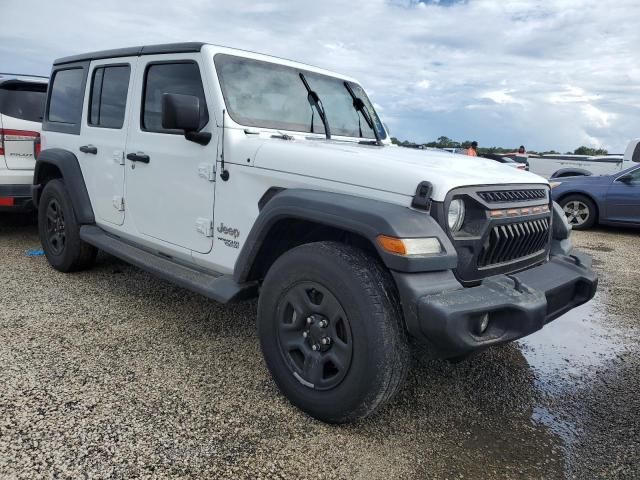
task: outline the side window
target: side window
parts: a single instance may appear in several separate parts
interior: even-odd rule
[[[94,70],[91,87],[91,93],[88,118],[88,123],[93,126],[118,129],[122,128],[124,121],[128,88],[130,75],[130,67],[126,65],[112,66],[99,67]]]
[[[79,124],[82,114],[84,71],[81,67],[76,69],[60,70],[55,72],[52,83],[47,120],[53,122],[72,124]]]
[[[143,109],[141,121],[141,126],[143,130],[168,133],[178,133],[173,130],[163,129],[161,121],[162,94],[171,93],[197,96],[200,101],[200,128],[204,127],[209,119],[200,72],[197,64],[192,62],[183,63],[173,63],[151,64],[147,68],[144,81],[143,104]]]

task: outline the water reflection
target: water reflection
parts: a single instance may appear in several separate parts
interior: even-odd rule
[[[598,366],[603,365],[609,360],[614,359],[624,348],[622,334],[609,323],[604,306],[596,299],[569,312],[546,326],[541,330],[519,341],[523,353],[527,361],[534,369],[541,387],[547,389],[553,385],[557,388],[568,387],[588,377],[590,372],[595,374]]]

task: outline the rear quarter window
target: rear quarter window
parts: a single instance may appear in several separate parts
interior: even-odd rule
[[[84,70],[80,68],[62,70],[56,71],[52,80],[51,95],[49,103],[48,121],[69,124],[78,124],[81,120],[84,91]]]
[[[18,81],[16,82],[8,82],[0,86],[0,113],[7,116],[23,120],[37,122],[41,122],[43,117],[46,98],[46,84],[31,84],[24,82]]]

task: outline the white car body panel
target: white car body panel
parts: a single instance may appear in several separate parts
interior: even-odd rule
[[[76,152],[90,196],[96,218],[102,221],[118,225],[123,225],[125,212],[114,207],[119,199],[124,199],[124,155],[129,121],[132,113],[131,101],[128,101],[122,129],[107,128],[90,125],[88,121],[89,110],[88,106],[91,101],[91,85],[95,69],[100,66],[113,64],[114,60],[98,60],[91,63],[89,70],[86,88],[80,135],[84,145],[97,147],[97,154]],[[128,94],[128,100],[135,94],[133,85],[138,57],[124,57],[117,60],[118,65],[130,65],[130,76]]]
[[[4,141],[5,151],[4,158],[7,170],[28,170],[33,172],[35,165],[35,158],[34,141],[30,139],[15,141]],[[41,123],[21,119],[2,114],[2,128],[9,130],[18,130],[41,133]]]

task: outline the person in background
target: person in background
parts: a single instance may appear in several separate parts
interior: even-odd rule
[[[472,156],[477,157],[478,155],[477,151],[478,143],[475,141],[474,140],[471,144],[471,145],[467,150],[466,154],[469,156]]]
[[[518,161],[517,159],[520,159],[520,163],[527,163],[528,157],[525,147],[522,144],[514,155],[518,158],[515,160]]]

